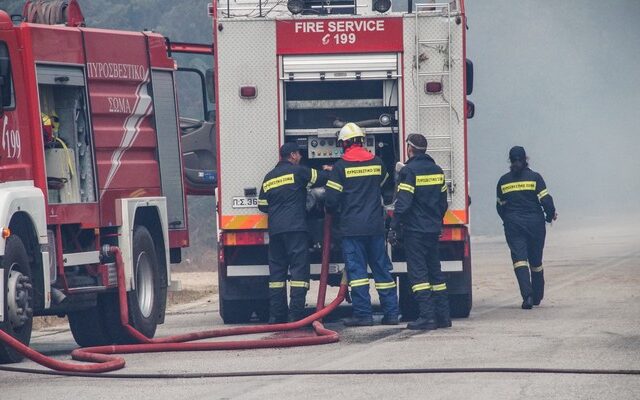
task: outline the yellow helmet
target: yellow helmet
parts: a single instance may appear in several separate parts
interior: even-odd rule
[[[344,124],[339,133],[338,141],[342,141],[351,140],[357,137],[360,137],[364,138],[365,136],[363,129],[356,124],[351,122]]]

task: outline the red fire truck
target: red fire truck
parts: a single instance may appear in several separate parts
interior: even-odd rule
[[[366,148],[382,158],[388,170],[394,171],[397,163],[405,160],[405,137],[414,132],[425,134],[429,142],[428,152],[444,170],[449,194],[449,207],[441,240],[441,258],[447,275],[453,316],[467,317],[472,305],[467,158],[467,119],[473,116],[474,105],[465,97],[472,92],[472,66],[465,53],[466,18],[463,1],[408,3],[402,11],[390,11],[390,0],[292,0],[270,4],[254,0],[218,0],[209,7],[213,18],[217,122],[217,159],[218,167],[217,214],[220,233],[219,256],[220,312],[225,322],[246,322],[254,315],[264,320],[268,313],[268,255],[267,216],[257,210],[257,197],[264,174],[274,166],[278,157],[278,146],[285,142],[296,143],[304,156],[303,163],[316,168],[335,161],[342,155],[335,136],[346,122],[355,122],[366,129]],[[321,253],[323,211],[312,194],[308,200],[312,276],[318,277]],[[398,277],[402,312],[406,319],[416,314],[406,275],[406,264],[402,248],[389,248],[394,275]],[[338,237],[335,233],[331,251],[332,280],[337,284],[344,265]],[[383,189],[388,212],[392,214],[395,185],[393,178]]]
[[[175,62],[168,55],[165,37],[149,32],[138,33],[85,28],[78,5],[72,0],[67,9],[40,13],[66,19],[53,21],[54,25],[13,21],[7,13],[0,10],[0,226],[1,233],[0,246],[0,328],[24,343],[29,344],[33,315],[67,315],[74,338],[82,346],[130,342],[119,321],[114,260],[100,252],[103,245],[117,245],[121,250],[124,260],[131,324],[150,338],[164,318],[167,286],[170,281],[170,263],[179,262],[181,248],[188,245],[188,237],[178,118],[174,85]],[[0,343],[0,363],[20,360],[19,354]],[[28,20],[37,20],[39,9],[26,9]]]

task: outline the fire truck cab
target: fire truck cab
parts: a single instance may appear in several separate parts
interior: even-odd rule
[[[337,133],[346,122],[355,122],[365,128],[367,149],[381,158],[392,175],[397,163],[406,161],[405,142],[407,134],[420,133],[428,137],[428,152],[444,170],[449,196],[449,207],[441,240],[441,260],[447,274],[453,316],[464,317],[469,315],[472,300],[467,159],[467,119],[473,115],[473,104],[466,99],[472,90],[472,66],[465,53],[466,20],[463,1],[409,3],[404,11],[392,11],[389,0],[357,1],[291,0],[268,6],[253,0],[217,0],[210,9],[213,18],[218,148],[217,214],[220,233],[219,252],[220,313],[226,323],[247,321],[254,315],[265,320],[268,314],[268,249],[267,216],[257,210],[257,197],[263,177],[277,162],[279,144],[295,142],[303,155],[303,163],[317,169],[340,158],[342,151],[337,142]],[[317,196],[310,196],[308,201],[310,233],[311,274],[317,279],[321,261],[323,207]],[[389,246],[394,275],[398,278],[402,314],[408,320],[417,314],[407,278],[403,248]],[[339,236],[334,232],[331,250],[331,281],[337,285],[344,267]],[[382,190],[387,211],[391,215],[396,188],[395,179],[390,179]]]
[[[177,107],[174,85],[175,62],[168,56],[165,37],[149,32],[128,32],[85,28],[76,2],[72,0],[66,12],[67,20],[44,23],[13,21],[7,13],[0,10],[0,267],[0,328],[28,345],[34,315],[67,315],[75,340],[82,346],[130,342],[119,321],[115,259],[102,251],[104,245],[119,246],[123,257],[131,325],[151,338],[164,318],[167,288],[170,281],[170,262],[179,262],[181,248],[188,245],[188,237]],[[0,362],[18,361],[21,356],[5,345],[0,345]],[[25,14],[26,21],[38,18]]]

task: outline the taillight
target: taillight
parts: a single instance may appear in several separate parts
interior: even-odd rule
[[[268,244],[268,233],[265,231],[240,231],[236,232],[226,232],[222,234],[223,238],[223,244],[228,246],[231,245],[239,246],[258,245]]]
[[[441,241],[461,241],[465,240],[465,229],[460,227],[445,227],[442,233],[441,237]]]

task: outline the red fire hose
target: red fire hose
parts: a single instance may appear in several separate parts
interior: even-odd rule
[[[60,361],[44,355],[26,346],[6,333],[0,330],[0,339],[28,358],[45,367],[59,371],[97,373],[117,370],[125,367],[125,359],[114,354],[185,351],[230,350],[303,346],[331,343],[339,341],[338,333],[324,327],[320,321],[324,317],[336,309],[344,299],[347,287],[344,275],[337,297],[325,309],[325,299],[328,275],[331,232],[331,217],[328,213],[324,222],[322,265],[316,312],[300,321],[273,325],[261,325],[211,330],[177,335],[155,339],[148,338],[131,326],[128,319],[128,307],[122,256],[119,248],[115,246],[108,247],[107,251],[116,257],[120,317],[122,325],[133,338],[141,344],[100,346],[76,349],[71,353],[73,360],[90,362],[93,364],[79,364]],[[317,336],[285,338],[190,343],[194,341],[211,338],[262,333],[287,331],[301,328],[310,324],[311,324]]]

